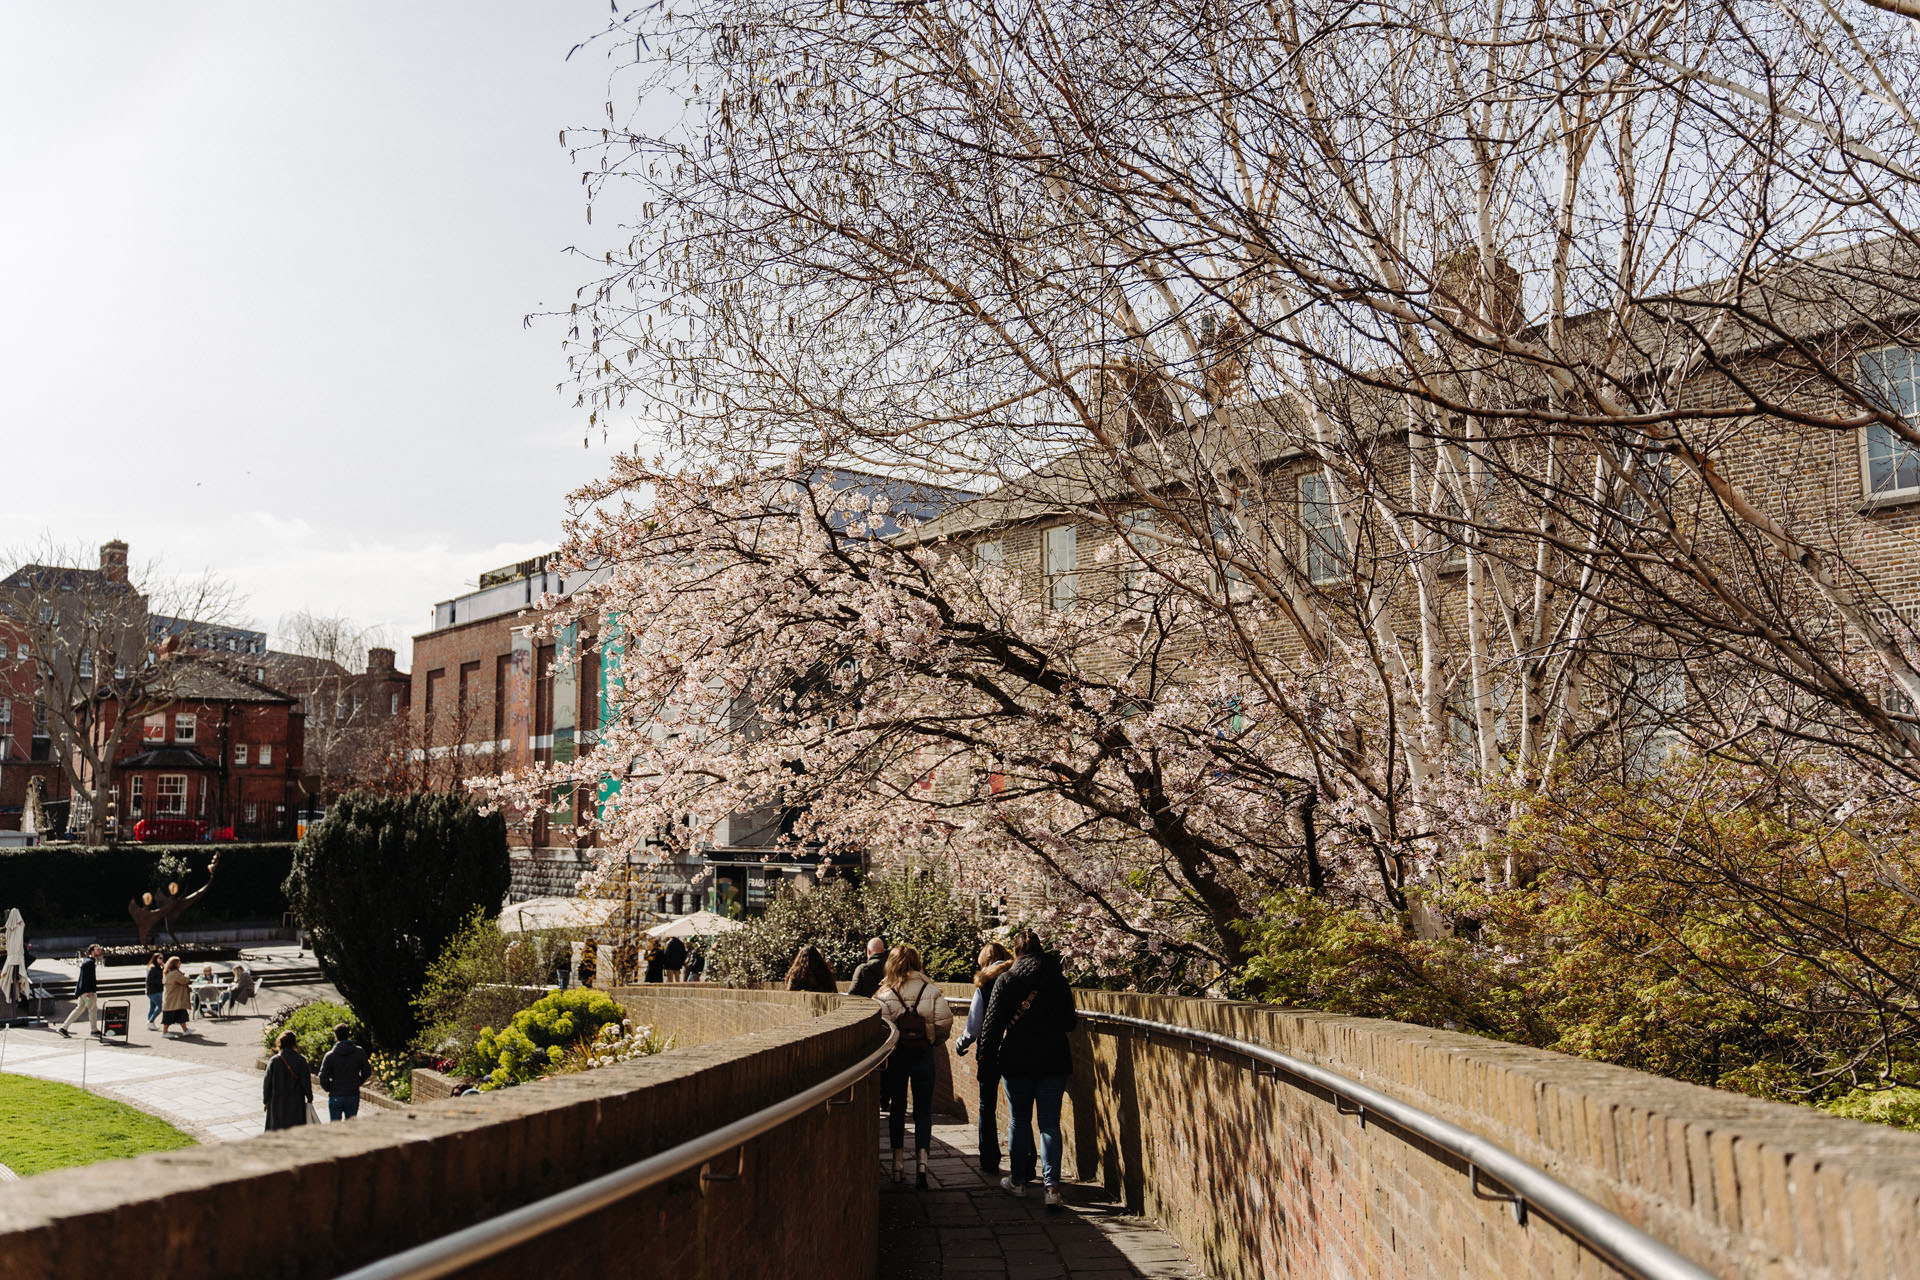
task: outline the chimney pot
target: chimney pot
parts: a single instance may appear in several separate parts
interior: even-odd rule
[[[373,647],[368,650],[367,669],[370,674],[389,674],[395,670],[396,655],[394,649],[383,647]]]

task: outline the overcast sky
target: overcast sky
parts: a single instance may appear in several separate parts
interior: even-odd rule
[[[599,45],[566,61],[568,49],[603,26],[606,0],[430,3],[5,3],[0,16],[0,548],[53,538],[86,554],[113,536],[129,541],[134,562],[225,576],[247,596],[247,617],[264,630],[297,608],[348,615],[385,629],[405,660],[434,603],[471,588],[477,572],[553,548],[567,491],[600,471],[610,450],[571,406],[558,323],[522,318],[569,302],[592,268],[563,251],[587,239],[582,187],[557,138],[562,126],[602,121],[607,65]]]

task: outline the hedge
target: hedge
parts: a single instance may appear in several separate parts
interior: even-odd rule
[[[0,919],[6,910],[18,907],[33,935],[64,926],[132,925],[128,901],[177,879],[184,892],[193,892],[206,883],[206,864],[213,853],[221,854],[212,892],[185,912],[179,926],[255,920],[279,920],[288,907],[282,886],[291,868],[295,845],[290,842],[177,845],[45,846],[0,851]],[[177,867],[183,858],[188,869],[182,874]]]

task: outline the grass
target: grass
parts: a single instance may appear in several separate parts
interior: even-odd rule
[[[0,1161],[22,1177],[50,1170],[194,1145],[194,1139],[164,1121],[119,1102],[106,1099],[69,1085],[0,1073]]]

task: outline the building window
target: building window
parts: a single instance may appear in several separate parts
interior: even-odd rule
[[[202,776],[199,781],[198,794],[198,815],[201,819],[206,817],[208,808],[208,782],[206,777]]]
[[[136,818],[140,817],[143,812],[143,788],[144,780],[143,776],[136,774],[131,777],[129,783],[129,813]]]
[[[197,718],[196,713],[176,713],[174,720],[174,742],[183,744],[196,742]]]
[[[156,780],[155,801],[157,814],[171,816],[184,816],[186,812],[186,775],[159,775]]]
[[[1339,581],[1347,577],[1350,552],[1327,477],[1321,472],[1303,474],[1299,480],[1300,517],[1304,538],[1305,564],[1308,580],[1316,585]]]
[[[243,766],[248,763],[248,745],[244,743],[236,743],[234,747],[234,765]]]
[[[1117,553],[1127,558],[1123,579],[1128,595],[1137,597],[1147,593],[1152,586],[1153,571],[1150,566],[1158,545],[1155,529],[1154,514],[1151,509],[1141,508],[1121,513],[1120,532],[1123,542]]]
[[[20,660],[24,661],[30,659],[31,655],[30,645],[27,642],[23,641],[17,645],[16,657]]]
[[[1865,491],[1870,498],[1920,493],[1920,449],[1898,437],[1888,425],[1874,422],[1863,431],[1863,460]],[[1908,348],[1889,347],[1860,356],[1861,378],[1869,395],[1886,409],[1904,418],[1911,425],[1920,421],[1920,353]]]
[[[981,541],[973,546],[973,567],[976,574],[982,574],[990,570],[999,571],[1004,569],[1004,543],[998,539]]]
[[[1077,527],[1069,524],[1048,528],[1043,535],[1043,576],[1048,607],[1055,610],[1071,608],[1076,598],[1077,542]]]
[[[396,692],[390,693],[390,716],[397,716],[400,709],[400,695]]]
[[[257,825],[258,811],[257,802],[249,801],[244,804],[244,822],[249,826]]]
[[[144,718],[142,728],[143,741],[150,742],[164,742],[166,733],[166,718],[164,713],[153,713]]]
[[[271,743],[264,743],[259,746],[258,763],[264,766],[272,764],[273,748]]]
[[[84,650],[80,654],[77,666],[77,676],[83,680],[91,680],[94,674],[94,664],[91,652]]]

